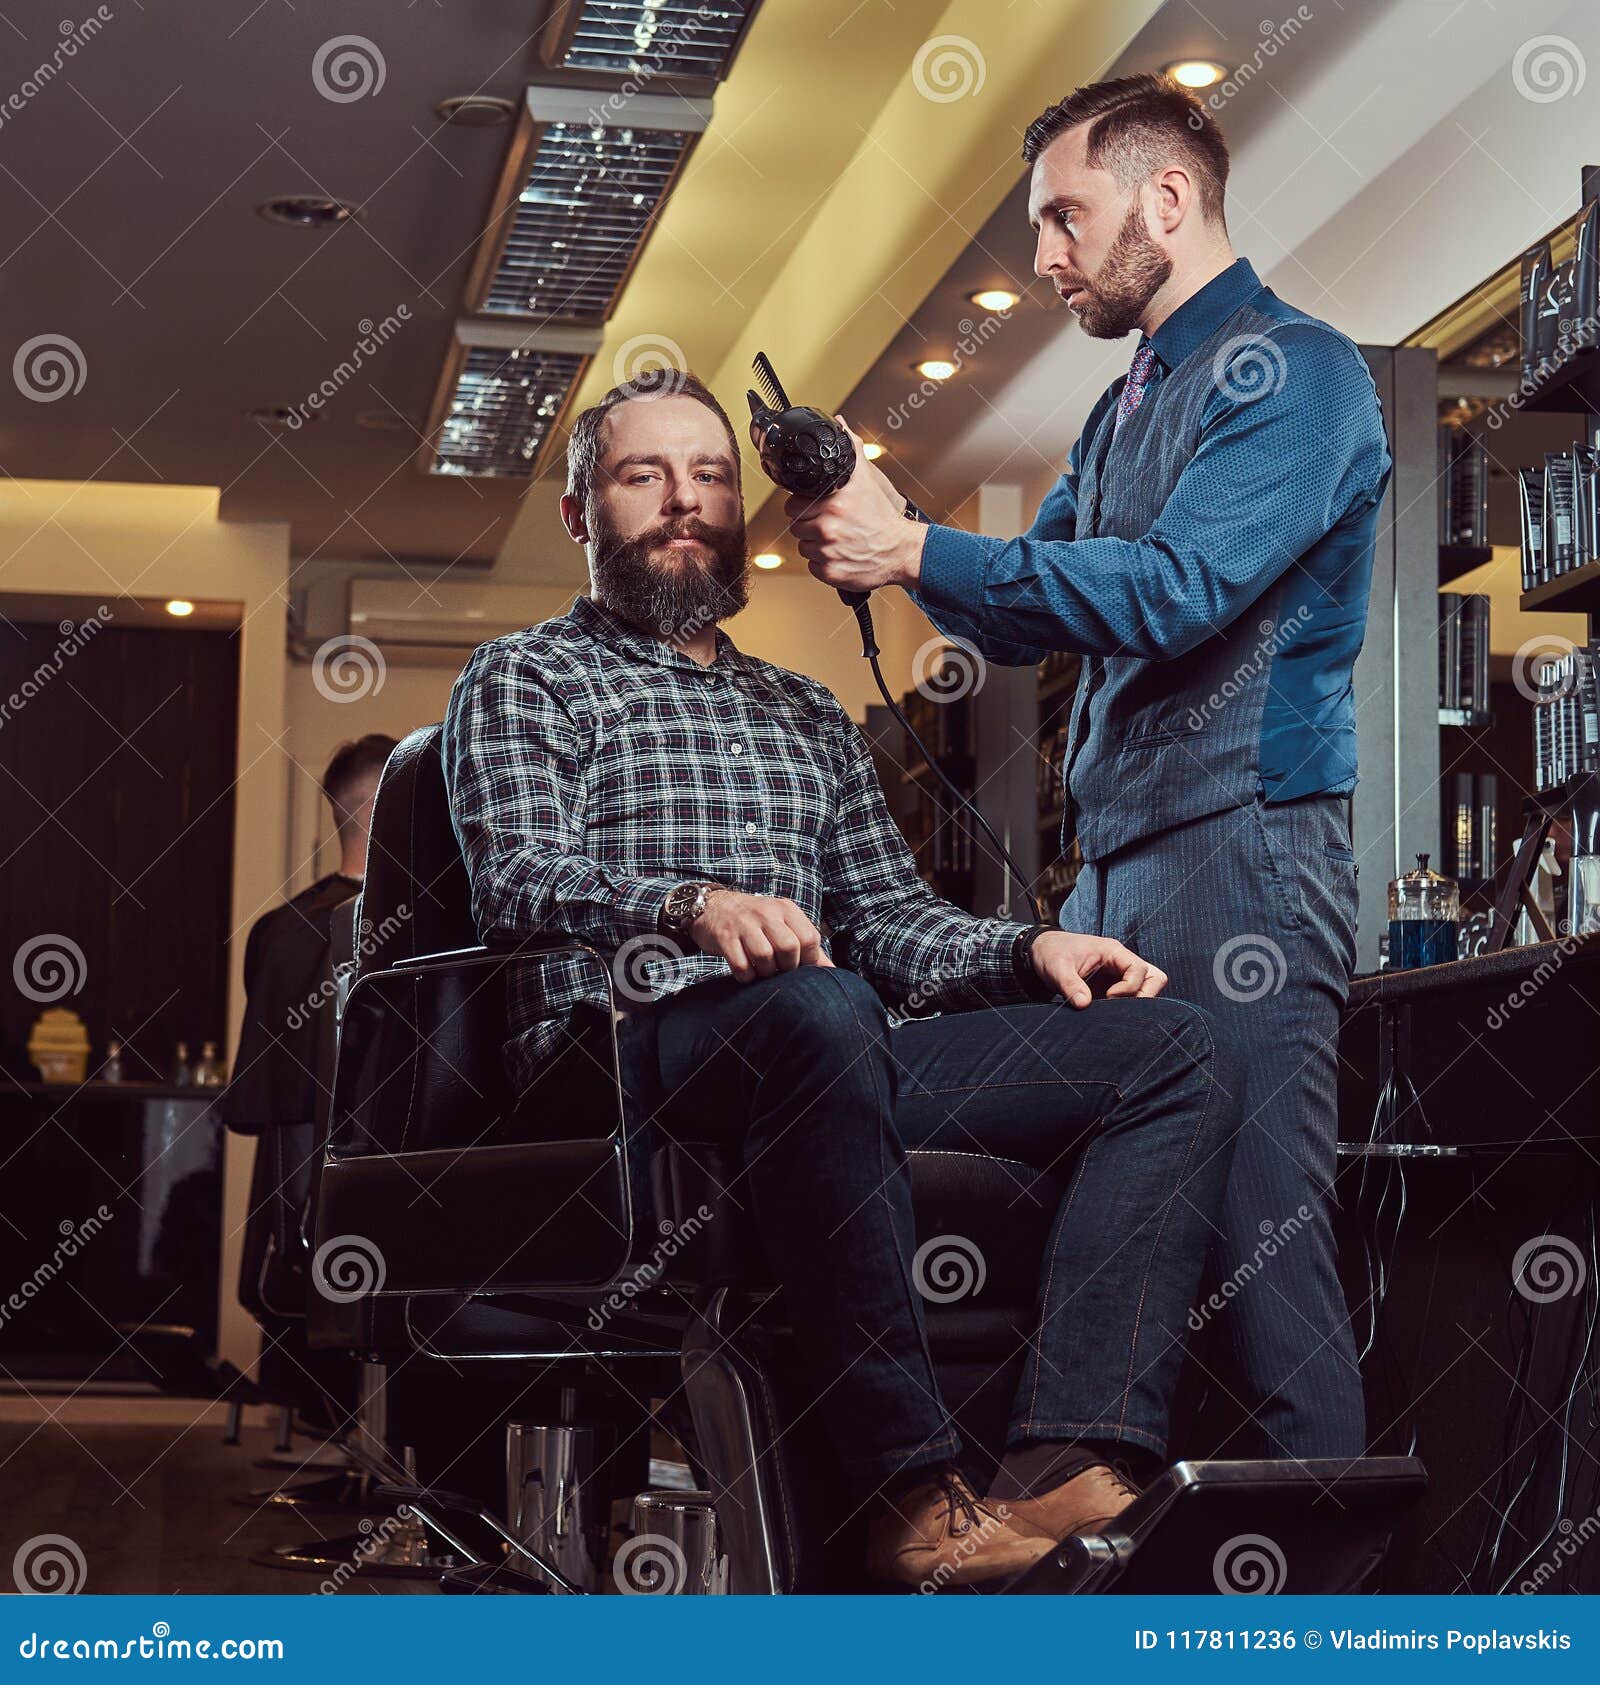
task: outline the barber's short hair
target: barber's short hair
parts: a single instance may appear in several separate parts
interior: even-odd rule
[[[580,413],[572,424],[567,445],[567,494],[587,506],[598,466],[600,430],[605,418],[617,406],[628,401],[678,394],[696,399],[714,413],[727,433],[734,464],[735,483],[739,484],[740,462],[739,446],[727,413],[709,389],[694,374],[668,366],[646,370],[636,377],[611,388],[597,403]]]
[[[1201,211],[1208,221],[1224,224],[1224,197],[1230,162],[1227,142],[1205,103],[1167,77],[1147,73],[1085,85],[1044,111],[1026,128],[1022,157],[1030,166],[1061,133],[1089,123],[1085,158],[1091,167],[1108,169],[1123,187],[1133,186],[1169,163],[1181,161],[1195,177]]]
[[[323,776],[321,788],[333,811],[338,831],[344,832],[360,803],[351,799],[368,780],[380,774],[398,741],[382,733],[370,733],[358,739],[346,741],[336,749]]]

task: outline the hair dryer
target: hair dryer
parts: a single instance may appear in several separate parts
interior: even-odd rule
[[[792,493],[815,499],[825,497],[847,483],[855,470],[856,452],[848,434],[829,416],[812,407],[792,405],[766,354],[757,352],[753,365],[759,390],[746,390],[751,412],[750,437],[759,454],[762,469],[775,484]],[[853,610],[861,633],[864,657],[869,661],[879,693],[926,763],[982,830],[1020,889],[1038,923],[1040,909],[1028,883],[1003,843],[966,793],[952,782],[916,733],[887,686],[880,670],[868,592],[839,589],[838,596]],[[911,520],[920,518],[907,500],[905,513]]]

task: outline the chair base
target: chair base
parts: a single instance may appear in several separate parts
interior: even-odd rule
[[[311,1539],[251,1556],[251,1562],[260,1566],[334,1577],[421,1581],[437,1580],[441,1574],[467,1566],[465,1557],[447,1547],[435,1547],[420,1526],[401,1524],[393,1533],[382,1537],[378,1529],[326,1539]]]
[[[348,1513],[369,1515],[383,1508],[373,1500],[370,1478],[356,1469],[346,1469],[309,1481],[273,1488],[258,1488],[234,1497],[232,1503],[256,1510],[291,1510],[312,1513]]]

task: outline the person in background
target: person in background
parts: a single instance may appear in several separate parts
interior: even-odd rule
[[[327,1109],[326,1079],[316,1068],[321,1019],[334,1005],[325,985],[333,910],[361,890],[365,872],[372,808],[382,770],[397,740],[379,733],[341,744],[330,761],[320,785],[332,811],[340,853],[338,868],[257,920],[248,936],[244,964],[246,1006],[232,1078],[219,1101],[223,1121],[233,1133],[258,1137],[239,1284],[239,1299],[263,1327],[260,1384],[275,1400],[300,1403],[307,1414],[317,1414],[316,1399],[306,1396],[307,1354],[283,1348],[284,1339],[304,1317],[306,1287],[298,1231],[316,1145],[317,1125]]]

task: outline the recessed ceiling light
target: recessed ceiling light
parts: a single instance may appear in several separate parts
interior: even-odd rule
[[[437,104],[435,112],[441,122],[459,128],[487,128],[503,126],[514,120],[518,110],[517,102],[504,98],[478,94],[446,98]]]
[[[300,228],[321,228],[337,226],[358,216],[357,207],[342,201],[318,195],[284,195],[268,200],[257,207],[258,214],[267,220]]]
[[[952,361],[934,358],[921,361],[915,365],[916,371],[928,379],[942,382],[952,377],[957,372],[957,365]]]
[[[875,441],[870,441],[863,444],[863,454],[868,461],[875,461],[885,453],[885,448],[882,444]]]
[[[303,412],[288,406],[261,406],[245,412],[248,418],[264,426],[296,431],[302,425],[321,419],[318,411]]]
[[[772,552],[763,552],[756,555],[752,558],[754,567],[765,570],[772,570],[781,566],[783,558],[779,554]]]
[[[981,290],[969,295],[969,302],[981,309],[997,312],[1009,310],[1018,303],[1020,295],[1008,289],[995,288]]]
[[[165,602],[165,610],[169,615],[179,618],[186,618],[194,613],[195,606],[192,601],[181,599],[173,599]]]
[[[1227,67],[1215,61],[1193,59],[1172,62],[1164,67],[1163,74],[1183,87],[1193,90],[1208,88],[1223,80],[1228,74]]]

